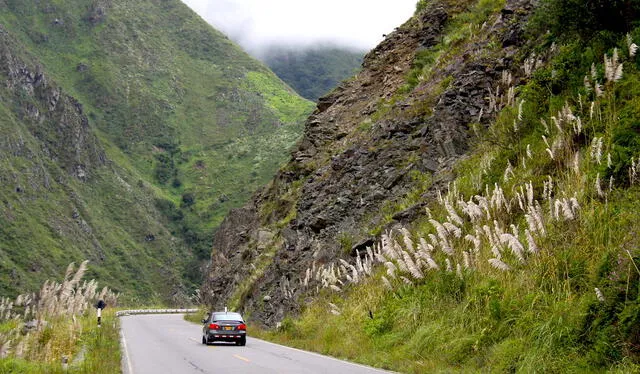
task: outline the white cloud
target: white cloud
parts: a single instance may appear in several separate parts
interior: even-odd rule
[[[271,44],[302,45],[323,42],[329,42],[361,49],[371,49],[382,40],[382,35],[388,33],[406,21],[413,13],[417,0],[328,0],[321,1],[297,0],[182,0],[207,21],[249,50],[259,50],[261,46]]]

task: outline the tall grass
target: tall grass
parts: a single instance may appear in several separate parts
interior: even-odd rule
[[[68,266],[62,282],[46,281],[37,293],[23,294],[14,299],[2,298],[0,302],[0,372],[19,373],[63,372],[63,362],[67,362],[67,371],[83,373],[111,373],[120,371],[120,357],[118,341],[118,325],[111,310],[117,305],[118,296],[106,287],[99,290],[96,280],[82,281],[88,266],[88,261],[84,261],[76,270],[73,263]],[[98,328],[93,305],[101,298],[111,307],[104,311],[102,327]]]
[[[577,51],[553,45],[546,52],[529,56],[517,70],[506,74],[500,85],[511,85],[510,73],[524,81],[521,86],[497,87],[489,93],[489,101],[500,113],[486,133],[479,134],[475,152],[457,165],[458,178],[426,210],[427,217],[410,227],[384,233],[376,246],[358,254],[352,262],[341,260],[322,265],[314,264],[293,284],[284,282],[285,294],[294,299],[296,289],[319,295],[297,320],[284,319],[278,331],[262,332],[262,336],[293,345],[404,372],[466,372],[470,371],[523,372],[572,372],[608,370],[624,372],[640,371],[640,270],[638,202],[638,135],[629,132],[625,123],[636,121],[638,75],[633,39],[626,38],[627,51],[611,49],[589,69],[583,85],[552,95],[546,84],[560,74],[583,76],[585,72],[552,72]]]

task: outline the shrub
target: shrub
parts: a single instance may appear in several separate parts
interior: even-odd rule
[[[429,0],[419,0],[416,5],[416,13],[417,13],[425,9],[429,3]]]
[[[182,200],[181,207],[184,208],[191,206],[196,203],[195,202],[196,198],[194,194],[189,192],[182,194]]]
[[[537,12],[534,23],[538,32],[549,30],[556,35],[564,35],[570,38],[578,36],[584,39],[589,39],[596,33],[602,31],[610,31],[618,33],[627,32],[632,28],[640,13],[640,1],[636,0],[543,0],[540,5],[542,11]]]

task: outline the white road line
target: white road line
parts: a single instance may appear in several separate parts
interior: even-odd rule
[[[132,364],[131,363],[130,356],[128,352],[126,341],[123,330],[121,327],[120,334],[123,353],[126,359],[125,360],[127,366],[126,367],[126,374],[133,374]]]
[[[340,359],[330,356],[324,355],[317,353],[303,350],[274,343],[265,340],[254,338],[255,339],[268,344],[284,348],[302,353],[333,360],[336,361],[371,370],[371,369],[376,370],[382,373],[396,373],[394,372],[385,370],[348,361]]]

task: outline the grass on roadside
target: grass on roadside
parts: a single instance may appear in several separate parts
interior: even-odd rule
[[[373,268],[374,256],[369,252],[361,264],[327,264],[316,272],[326,286],[297,319],[285,318],[277,329],[253,334],[279,343],[402,372],[639,372],[640,366],[640,264],[639,242],[640,144],[638,103],[640,75],[632,44],[640,29],[608,48],[606,38],[588,44],[570,43],[553,47],[558,51],[515,87],[516,96],[477,139],[474,152],[456,166],[457,179],[439,201],[429,201],[429,217],[400,232],[384,234],[375,257],[384,255],[384,264]]]
[[[68,268],[62,283],[46,281],[38,293],[24,294],[13,300],[2,298],[0,305],[0,373],[74,373],[111,374],[120,372],[119,322],[115,316],[117,297],[106,287],[99,292],[96,281],[81,281],[87,269],[87,262],[83,262],[75,272],[72,263]],[[97,319],[93,305],[97,299],[106,300],[108,308],[103,311],[101,328],[97,326]],[[65,370],[64,361],[68,366]]]

